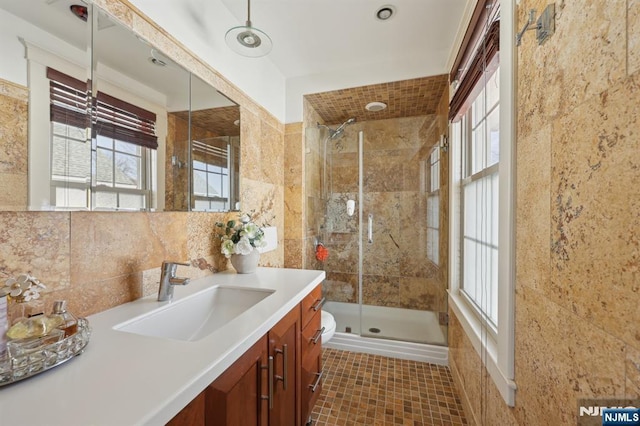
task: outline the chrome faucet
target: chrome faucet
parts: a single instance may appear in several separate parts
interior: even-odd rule
[[[158,297],[157,301],[168,301],[173,299],[174,285],[185,285],[189,283],[189,278],[183,278],[175,276],[177,265],[190,266],[190,263],[173,262],[163,261],[162,265]]]

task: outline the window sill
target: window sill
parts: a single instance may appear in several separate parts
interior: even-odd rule
[[[498,352],[498,342],[484,327],[476,314],[460,294],[449,291],[449,305],[460,323],[472,345],[485,366],[496,387],[507,405],[511,407],[515,406],[515,399],[516,385],[514,381],[506,377],[501,370],[498,363],[498,359],[500,355]]]

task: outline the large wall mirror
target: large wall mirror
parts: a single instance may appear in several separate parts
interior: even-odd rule
[[[226,211],[239,209],[240,119],[239,106],[212,87],[177,64],[152,45],[133,33],[96,7],[78,0],[63,0],[24,2],[0,0],[0,129],[0,179],[13,184],[16,194],[0,199],[0,210],[12,210],[189,211]],[[28,96],[23,100],[20,88],[28,86]]]

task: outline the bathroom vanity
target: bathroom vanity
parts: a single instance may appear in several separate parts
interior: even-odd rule
[[[174,301],[159,303],[153,295],[89,317],[93,333],[85,352],[70,362],[32,378],[0,389],[0,410],[3,424],[85,424],[102,425],[125,424],[221,425],[276,424],[287,425],[304,424],[320,389],[321,372],[320,327],[320,284],[324,278],[324,271],[259,268],[255,274],[222,273],[192,281],[189,285],[175,289]],[[214,292],[231,295],[260,293],[260,297],[241,312],[232,312],[233,318],[222,324],[207,323],[208,331],[188,334],[163,322],[175,314],[182,316],[188,325],[190,312],[180,310],[185,306],[197,313],[195,301],[208,300]],[[155,319],[168,330],[155,333],[145,325]],[[226,299],[224,305],[235,305],[231,299]]]

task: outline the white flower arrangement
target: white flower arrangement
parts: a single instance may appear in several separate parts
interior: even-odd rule
[[[220,229],[218,236],[221,240],[221,252],[226,258],[230,258],[232,254],[246,255],[250,254],[254,248],[264,247],[267,243],[264,236],[264,232],[262,228],[258,226],[253,222],[250,214],[245,213],[240,215],[239,221],[231,220],[226,223],[217,222],[215,226]]]
[[[40,296],[40,292],[47,287],[36,278],[27,274],[22,274],[15,278],[11,277],[6,280],[4,286],[0,288],[0,296],[8,296],[20,303],[38,299]]]

